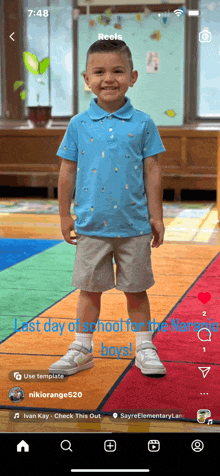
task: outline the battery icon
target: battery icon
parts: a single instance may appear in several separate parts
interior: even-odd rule
[[[189,16],[200,16],[200,14],[199,10],[189,10],[187,11],[188,15]]]

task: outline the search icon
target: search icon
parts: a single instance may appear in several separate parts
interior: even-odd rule
[[[66,450],[70,450],[72,453],[71,444],[69,440],[63,440],[60,445],[62,449],[66,451]],[[69,445],[66,447],[62,445],[64,444],[66,443]]]

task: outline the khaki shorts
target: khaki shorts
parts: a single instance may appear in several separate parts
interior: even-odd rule
[[[116,238],[89,236],[76,233],[77,241],[73,277],[71,285],[79,289],[91,292],[103,292],[115,288],[127,292],[141,292],[151,287],[155,284],[151,264],[151,242],[153,237],[153,233],[139,236],[122,238]],[[116,285],[114,279],[113,256],[116,264]]]

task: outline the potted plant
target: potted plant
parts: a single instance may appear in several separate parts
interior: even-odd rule
[[[35,127],[45,127],[51,118],[51,112],[52,106],[40,106],[39,104],[40,98],[40,94],[39,85],[46,85],[39,77],[37,79],[35,76],[35,79],[38,84],[38,92],[36,96],[37,100],[37,106],[28,106],[29,114],[29,118],[32,123]],[[34,76],[43,75],[47,69],[50,63],[49,57],[46,58],[39,62],[35,55],[31,53],[27,52],[23,52],[23,60],[26,67]],[[25,89],[19,93],[22,100],[26,100],[28,90]],[[14,91],[16,90],[24,84],[24,81],[16,81],[13,86],[14,86]]]

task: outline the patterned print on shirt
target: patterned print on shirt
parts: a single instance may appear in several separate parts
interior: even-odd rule
[[[105,151],[102,151],[102,158],[106,157],[105,156]],[[90,190],[88,188],[84,188],[84,190],[86,193]],[[124,158],[129,159],[130,157],[130,156],[126,154]],[[92,204],[91,209],[92,213],[94,211],[94,207]],[[103,224],[105,226],[107,226],[107,221],[105,220]],[[129,133],[129,137],[133,137],[133,133]],[[97,173],[97,169],[93,169],[93,173]],[[115,167],[115,172],[118,172],[118,167]],[[106,192],[105,191],[105,188],[102,188],[102,193]],[[84,149],[81,153],[83,156],[85,153]],[[128,184],[125,185],[126,190],[128,190]],[[81,120],[82,124],[86,124],[86,122]],[[129,223],[129,226],[131,227],[134,225],[131,223]],[[135,206],[135,202],[131,202],[132,207],[134,204]],[[117,205],[114,205],[115,210],[116,209],[118,208]],[[139,167],[137,165],[133,167],[136,169]],[[75,206],[78,206],[78,202],[75,202]],[[91,142],[95,141],[93,140],[95,139],[91,138]],[[78,172],[80,170],[79,167],[77,168]],[[141,231],[140,234],[143,234],[143,231]],[[101,121],[101,124],[103,124],[103,121]],[[147,134],[149,134],[149,131],[147,131]],[[118,235],[118,238],[120,238],[120,235]],[[126,121],[122,120],[123,123]],[[66,147],[63,148],[66,150]],[[146,215],[143,216],[146,218]],[[85,218],[84,223],[86,220]],[[143,149],[146,150],[146,148]],[[113,137],[112,135],[111,137]]]

